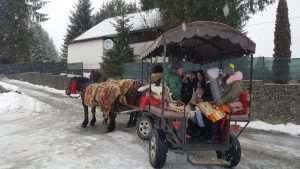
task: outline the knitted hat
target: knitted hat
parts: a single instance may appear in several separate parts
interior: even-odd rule
[[[234,73],[233,69],[230,68],[230,67],[226,67],[222,69],[222,73],[225,74],[233,75],[232,74]]]
[[[160,65],[155,65],[152,69],[152,73],[163,73],[163,67]]]

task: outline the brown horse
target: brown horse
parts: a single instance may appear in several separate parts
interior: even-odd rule
[[[96,119],[95,114],[96,106],[100,106],[102,105],[93,101],[91,101],[95,104],[87,104],[88,100],[87,98],[86,91],[87,89],[91,89],[93,86],[95,87],[103,85],[106,83],[110,83],[111,84],[105,86],[109,86],[115,90],[119,90],[122,94],[121,89],[118,85],[114,84],[111,82],[106,82],[95,84],[92,83],[90,79],[82,77],[76,78],[76,77],[71,79],[69,84],[66,89],[66,94],[69,95],[73,93],[80,93],[82,99],[82,103],[84,108],[84,113],[85,117],[83,123],[82,122],[82,127],[86,127],[88,123],[88,106],[92,107],[92,111],[93,117],[90,123],[91,126],[95,125]],[[106,132],[110,132],[114,130],[115,128],[115,122],[116,114],[121,108],[124,109],[124,106],[128,111],[128,108],[134,106],[138,106],[139,102],[140,94],[137,90],[139,86],[139,85],[138,81],[134,81],[125,94],[126,101],[127,101],[125,104],[121,101],[123,97],[122,98],[120,93],[119,95],[114,98],[114,102],[111,102],[109,106],[108,106],[110,109],[109,113],[105,116],[105,118],[109,118],[109,123]],[[127,125],[131,123],[135,123],[137,117],[132,114],[131,113],[130,119]],[[101,90],[97,90],[97,94],[101,95]],[[106,100],[102,98],[103,102],[104,101]],[[99,98],[101,97],[100,95]],[[102,109],[103,111],[103,106]]]

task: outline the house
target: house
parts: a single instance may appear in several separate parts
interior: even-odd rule
[[[105,55],[106,51],[112,48],[114,43],[114,38],[118,34],[113,24],[116,24],[116,17],[110,18],[104,20],[73,40],[71,44],[68,45],[68,58],[67,62],[72,63],[83,62],[83,70],[99,69],[102,59]],[[134,56],[139,56],[141,50],[145,48],[146,45],[156,39],[161,33],[159,28],[160,22],[160,12],[156,9],[152,9],[154,10],[145,11],[129,14],[125,17],[129,17],[129,25],[131,25],[130,35],[131,37],[130,47],[132,47],[134,52]]]

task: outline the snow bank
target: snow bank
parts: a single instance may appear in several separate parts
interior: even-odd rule
[[[2,82],[0,82],[0,85],[7,90],[16,92],[20,93],[20,91],[19,87],[9,84]]]
[[[0,104],[1,102],[0,111],[0,121],[3,120],[13,120],[22,118],[31,114],[36,114],[41,112],[47,105],[44,104],[24,94],[20,94],[13,92],[8,92],[10,93],[6,93],[0,94]]]
[[[65,90],[60,90],[46,86],[39,85],[35,85],[30,83],[16,80],[7,80],[12,82],[14,83],[22,85],[23,83],[23,85],[27,85],[31,87],[35,87],[34,88],[46,91],[57,94],[61,94],[65,95]]]
[[[266,123],[262,121],[252,121],[247,127],[260,130],[268,131],[272,131],[284,133],[296,136],[300,136],[300,125],[296,125],[291,123],[283,124],[274,124],[276,125]],[[238,123],[242,126],[243,126],[247,123]]]

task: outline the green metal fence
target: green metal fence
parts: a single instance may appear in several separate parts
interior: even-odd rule
[[[300,58],[284,59],[278,59],[274,60],[274,58],[270,57],[254,57],[253,64],[253,80],[276,81],[285,81],[300,80]],[[188,62],[183,63],[183,67],[186,72],[201,70],[206,70],[213,67],[219,67],[219,65],[226,66],[232,63],[235,65],[235,70],[243,72],[245,81],[250,78],[250,57],[244,57],[242,58],[238,58],[223,60],[222,63],[218,62],[211,63],[205,65],[195,64]],[[141,79],[142,75],[142,63],[129,63],[123,64],[123,78]],[[150,63],[145,62],[143,65],[144,69],[143,68],[143,73],[144,81],[148,79],[151,72],[151,68]],[[158,62],[154,64],[159,64]]]
[[[64,62],[60,62],[56,63],[57,62],[38,62],[37,63],[33,63],[13,64],[6,64],[0,65],[0,74],[12,74],[23,73],[32,72],[47,73],[51,73],[56,75],[59,74],[69,74],[82,75],[83,73],[83,63],[81,62],[68,64]]]

